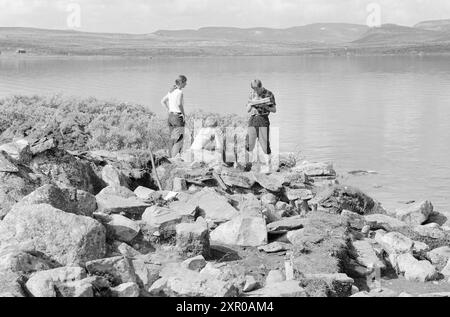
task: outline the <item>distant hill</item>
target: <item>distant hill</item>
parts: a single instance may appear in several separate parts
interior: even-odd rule
[[[291,43],[310,42],[333,44],[351,42],[361,37],[368,30],[367,26],[354,24],[334,23],[319,23],[283,29],[261,28],[251,28],[247,29],[237,28],[211,27],[201,28],[197,30],[182,30],[176,31],[164,30],[160,30],[154,33],[155,35],[168,38],[189,39],[198,39],[240,41],[271,42],[287,42]]]
[[[249,28],[207,27],[196,30],[162,30],[148,34],[128,34],[92,33],[67,30],[51,30],[28,28],[0,28],[0,50],[3,55],[15,55],[18,49],[24,49],[28,55],[88,56],[136,56],[140,57],[173,56],[177,57],[188,56],[242,56],[265,55],[343,55],[426,54],[450,54],[450,20],[424,21],[412,27],[389,24],[374,29],[363,25],[339,23],[320,23],[283,29],[263,28]]]
[[[408,27],[391,24],[387,24],[377,28],[372,28],[358,40],[353,42],[360,45],[365,44],[374,44],[393,45],[417,43],[421,43],[435,41],[444,36],[444,32],[413,27]]]
[[[414,28],[436,31],[445,32],[450,32],[450,18],[446,20],[424,21],[415,25]]]

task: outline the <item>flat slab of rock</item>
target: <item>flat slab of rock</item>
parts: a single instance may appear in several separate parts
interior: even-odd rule
[[[293,216],[295,217],[285,218],[279,221],[274,222],[267,225],[267,229],[268,233],[273,234],[281,234],[286,233],[290,231],[301,229],[302,229],[307,222],[308,221],[303,218],[299,216]]]
[[[214,189],[206,188],[201,191],[193,195],[188,201],[198,205],[200,213],[205,219],[210,220],[216,223],[222,223],[230,220],[238,215],[238,211],[229,203],[228,199],[218,193]]]
[[[19,172],[19,170],[15,163],[12,160],[6,153],[0,151],[0,172],[7,173],[15,173]]]
[[[107,214],[123,214],[129,218],[134,219],[139,218],[145,211],[151,205],[144,202],[136,197],[125,198],[118,196],[101,193],[96,196],[98,211]]]
[[[307,297],[305,290],[300,286],[300,282],[296,281],[284,281],[284,282],[273,284],[268,285],[267,287],[250,292],[246,293],[246,297]]]
[[[427,257],[431,262],[431,263],[435,265],[441,269],[445,267],[448,262],[450,258],[450,248],[449,246],[445,246],[433,250],[427,253]]]
[[[5,297],[25,297],[25,295],[20,284],[19,285],[20,276],[19,274],[8,271],[2,271],[4,272],[0,272],[0,298]]]
[[[282,177],[274,175],[269,175],[258,173],[253,173],[253,176],[256,182],[262,187],[272,192],[280,192],[283,188],[283,181]]]
[[[212,243],[219,244],[240,246],[255,247],[261,246],[267,244],[268,238],[266,223],[264,219],[259,217],[245,217],[239,216],[226,223],[223,224],[218,227],[211,233],[210,238]]]
[[[140,186],[139,187],[135,189],[134,193],[135,193],[137,197],[143,200],[151,200],[153,196],[156,191],[153,190],[146,187]]]
[[[167,208],[155,206],[151,207],[146,209],[145,213],[142,216],[142,222],[147,226],[154,229],[159,231],[159,233],[165,237],[168,237],[174,235],[176,231],[176,225],[184,221],[188,221],[194,217],[191,217],[179,214],[177,211]]]
[[[135,283],[125,283],[111,289],[112,295],[113,297],[124,298],[134,298],[139,297],[140,293],[140,291],[139,286]]]
[[[37,254],[31,254],[35,252],[28,252],[15,249],[15,247],[11,247],[11,249],[6,248],[4,251],[0,251],[0,272],[4,271],[8,271],[16,273],[29,274],[39,271],[43,271],[48,270],[55,268],[56,264],[42,257]]]
[[[314,196],[311,190],[307,189],[297,189],[285,188],[285,194],[289,201],[293,201],[300,200],[304,201],[305,200],[309,200],[313,198]]]
[[[88,261],[103,257],[106,251],[106,230],[99,222],[91,218],[72,214],[56,209],[49,205],[32,205],[18,208],[8,214],[0,224],[0,247],[10,245],[28,244],[37,251],[41,252],[53,260],[63,265],[82,264]]]
[[[7,144],[0,145],[0,153],[3,151],[7,153],[10,157],[17,161],[25,164],[29,162],[31,159],[31,155],[32,155],[30,147],[28,141],[24,140],[25,139],[21,139]],[[0,161],[1,161],[1,157],[0,156]]]
[[[415,226],[421,225],[425,223],[433,212],[434,209],[432,203],[429,201],[422,201],[424,202],[415,203],[398,209],[393,213],[397,218],[406,223],[410,225]]]

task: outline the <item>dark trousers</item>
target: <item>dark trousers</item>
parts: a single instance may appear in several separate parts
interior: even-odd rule
[[[182,114],[176,113],[169,113],[168,123],[170,132],[169,152],[172,158],[173,157],[182,152],[184,138],[185,128],[185,123],[184,118]]]

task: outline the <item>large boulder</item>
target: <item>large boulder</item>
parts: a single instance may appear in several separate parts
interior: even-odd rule
[[[429,259],[432,264],[433,264],[440,269],[444,268],[448,262],[450,258],[450,248],[449,246],[445,246],[433,250],[427,253],[427,259]]]
[[[4,221],[0,222],[0,247],[11,245],[26,245],[31,248],[42,253],[51,259],[62,265],[81,264],[91,260],[100,258],[104,256],[106,249],[106,237],[105,229],[100,223],[93,219],[88,217],[71,214],[57,209],[49,205],[41,204],[43,205],[36,205],[24,206],[16,209],[5,217]]]
[[[397,254],[412,253],[414,245],[414,241],[407,237],[397,232],[392,232],[385,234],[377,234],[375,237],[375,241],[381,245],[385,249],[388,254]]]
[[[299,216],[295,216],[293,217],[285,218],[279,221],[273,222],[267,225],[267,227],[268,233],[273,234],[281,234],[296,230],[302,229],[307,221],[307,220]]]
[[[431,202],[427,201],[422,201],[424,202],[415,203],[398,209],[393,213],[397,218],[406,223],[412,226],[418,226],[424,224],[428,219],[433,212],[433,206]]]
[[[270,175],[258,173],[253,173],[253,177],[258,184],[262,187],[266,189],[271,192],[280,192],[283,188],[283,179],[280,177],[276,175]]]
[[[147,208],[142,217],[142,222],[145,226],[151,230],[158,231],[160,236],[165,239],[175,235],[176,231],[176,225],[181,223],[185,220],[187,222],[194,219],[192,216],[183,214],[173,209],[155,206]]]
[[[34,172],[46,175],[49,179],[57,184],[61,184],[65,186],[83,190],[95,195],[105,186],[104,183],[96,174],[89,163],[77,158],[66,151],[57,148],[53,148],[36,154],[33,157],[30,163],[30,167]]]
[[[381,270],[386,270],[386,265],[378,256],[375,251],[371,240],[366,239],[359,241],[353,241],[353,245],[355,253],[356,261],[367,268],[377,268]]]
[[[222,179],[225,184],[231,187],[243,188],[247,189],[251,189],[255,183],[255,179],[254,179],[252,174],[250,173],[246,173],[238,172],[227,170],[223,170],[220,174],[221,179]]]
[[[5,152],[0,152],[0,220],[4,218],[15,204],[25,196],[33,192],[36,188],[40,186],[40,181],[32,171],[20,165],[17,165],[12,158],[8,156]]]
[[[378,213],[385,213],[380,204],[375,201],[360,190],[352,187],[339,185],[336,185],[325,189],[318,193],[314,199],[310,201],[311,205],[317,203],[319,207],[326,209],[330,212],[340,214],[344,209],[362,215]]]
[[[97,207],[95,196],[87,192],[81,190],[64,188],[63,189],[51,184],[47,184],[37,189],[30,194],[24,197],[14,208],[20,208],[20,206],[47,204],[66,212],[86,216],[92,216],[95,211],[96,211]]]
[[[211,234],[211,242],[218,244],[254,247],[266,245],[268,241],[268,234],[265,220],[260,217],[246,217],[238,216],[230,221],[219,226]]]

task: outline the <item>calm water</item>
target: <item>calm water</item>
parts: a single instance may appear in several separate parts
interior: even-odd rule
[[[272,119],[272,125],[280,127],[281,151],[300,151],[305,159],[334,161],[338,171],[343,174],[346,182],[357,185],[378,199],[388,208],[392,208],[402,201],[431,199],[439,211],[450,212],[450,59],[443,57],[367,57],[361,58],[251,57],[239,58],[199,58],[138,60],[60,59],[0,59],[0,96],[11,94],[48,94],[61,93],[65,95],[86,96],[142,103],[158,113],[163,113],[159,101],[179,72],[190,77],[186,93],[187,110],[202,109],[216,112],[245,114],[244,105],[249,92],[249,81],[254,78],[261,78],[267,88],[276,94],[279,111]],[[350,170],[376,170],[377,175],[355,177],[347,174]]]

